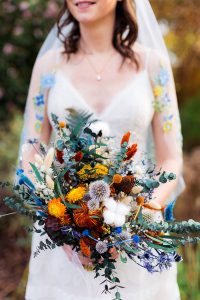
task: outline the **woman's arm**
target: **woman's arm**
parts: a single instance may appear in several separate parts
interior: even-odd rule
[[[47,114],[47,107],[48,93],[49,91],[48,86],[44,86],[44,80],[53,67],[49,65],[50,60],[48,56],[53,54],[48,53],[43,57],[37,60],[33,69],[29,88],[27,100],[26,107],[23,130],[22,134],[21,155],[20,153],[21,166],[27,174],[30,169],[30,165],[29,163],[34,161],[34,154],[38,151],[35,149],[39,146],[35,145],[33,148],[33,145],[27,143],[28,140],[32,140],[36,139],[40,142],[49,143],[51,132],[51,128]]]
[[[156,52],[150,53],[149,66],[149,71],[154,97],[154,114],[152,122],[152,126],[155,146],[157,169],[161,169],[167,172],[172,172],[176,174],[177,178],[174,180],[161,186],[155,190],[154,195],[155,201],[158,202],[161,206],[165,205],[167,200],[177,186],[182,172],[182,138],[180,121],[175,88],[170,63],[158,56]]]

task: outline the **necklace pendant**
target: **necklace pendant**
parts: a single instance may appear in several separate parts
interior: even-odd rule
[[[97,81],[101,81],[102,79],[101,75],[99,74],[98,73],[96,77]]]

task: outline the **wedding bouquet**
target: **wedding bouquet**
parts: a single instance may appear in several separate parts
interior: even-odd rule
[[[137,165],[133,159],[139,145],[130,143],[131,132],[124,133],[118,148],[114,143],[115,138],[105,134],[107,128],[90,114],[70,109],[66,120],[60,122],[56,115],[52,115],[56,133],[54,146],[48,149],[44,144],[37,144],[36,140],[29,141],[38,151],[34,158],[35,162],[30,164],[33,173],[29,176],[21,169],[17,170],[18,181],[14,186],[15,197],[4,198],[6,204],[20,213],[31,217],[34,221],[38,221],[39,229],[33,228],[41,235],[47,234],[46,244],[41,241],[36,251],[35,256],[42,250],[53,249],[57,246],[70,245],[77,252],[91,259],[90,269],[94,272],[95,277],[104,276],[104,293],[109,293],[116,288],[115,299],[122,299],[119,291],[120,281],[116,273],[116,260],[113,256],[111,250],[115,249],[123,263],[126,263],[128,258],[151,273],[158,272],[171,267],[173,262],[181,262],[181,257],[176,251],[177,247],[187,242],[196,243],[199,239],[200,224],[192,220],[181,222],[165,222],[164,208],[152,200],[154,190],[159,186],[175,179],[175,174],[162,171],[156,171],[155,167],[147,167],[144,160],[141,166]]]

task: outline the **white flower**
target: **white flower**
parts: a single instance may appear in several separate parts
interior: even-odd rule
[[[45,165],[42,165],[40,168],[40,172],[45,173],[46,172],[46,168]]]
[[[97,252],[101,254],[105,253],[106,252],[108,248],[106,243],[102,241],[98,241],[100,242],[97,242],[96,247]]]
[[[144,168],[142,166],[138,165],[135,166],[135,171],[136,175],[139,175],[137,176],[144,174]]]
[[[110,188],[108,184],[102,180],[98,180],[93,182],[89,184],[89,193],[92,199],[94,199],[98,201],[102,201],[105,198],[109,197],[110,193]]]
[[[132,202],[133,198],[130,196],[126,196],[120,199],[122,203],[123,203],[127,205],[128,205]]]
[[[117,207],[117,202],[112,198],[107,198],[109,199],[105,199],[104,204],[109,211],[115,212]]]
[[[106,224],[113,225],[116,227],[123,226],[126,220],[126,216],[130,211],[130,207],[127,205],[123,203],[115,201],[113,198],[109,198],[104,201],[105,208],[103,212],[104,221]]]
[[[89,210],[93,211],[99,209],[99,202],[94,199],[89,200],[87,203],[87,207],[88,205]]]
[[[118,204],[117,202],[116,213],[119,215],[127,215],[130,211],[130,207],[126,205],[123,203],[119,202]]]
[[[48,187],[48,188],[53,190],[54,188],[54,182],[50,176],[48,175],[46,175],[46,183]]]
[[[106,122],[100,121],[96,121],[98,122],[91,123],[89,127],[93,132],[97,134],[101,131],[102,131],[102,135],[103,137],[110,136],[110,127],[108,123]]]
[[[50,148],[48,151],[46,156],[44,160],[44,164],[47,170],[50,168],[53,162],[54,156],[54,148]]]
[[[40,168],[42,166],[44,162],[42,157],[38,154],[35,154],[34,157],[36,163]]]
[[[142,193],[143,187],[141,186],[134,186],[132,189],[132,193],[135,194],[139,194],[141,191]]]

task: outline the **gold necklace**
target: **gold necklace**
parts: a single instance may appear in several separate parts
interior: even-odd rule
[[[97,70],[97,69],[89,58],[88,55],[89,54],[93,54],[90,52],[85,51],[82,47],[80,47],[85,54],[87,54],[86,57],[87,60],[93,69],[96,75],[96,79],[97,81],[101,81],[102,79],[102,74],[104,69],[109,61],[111,61],[111,59],[114,55],[116,53],[112,51],[111,54],[108,59],[105,63],[101,69],[102,70]]]

